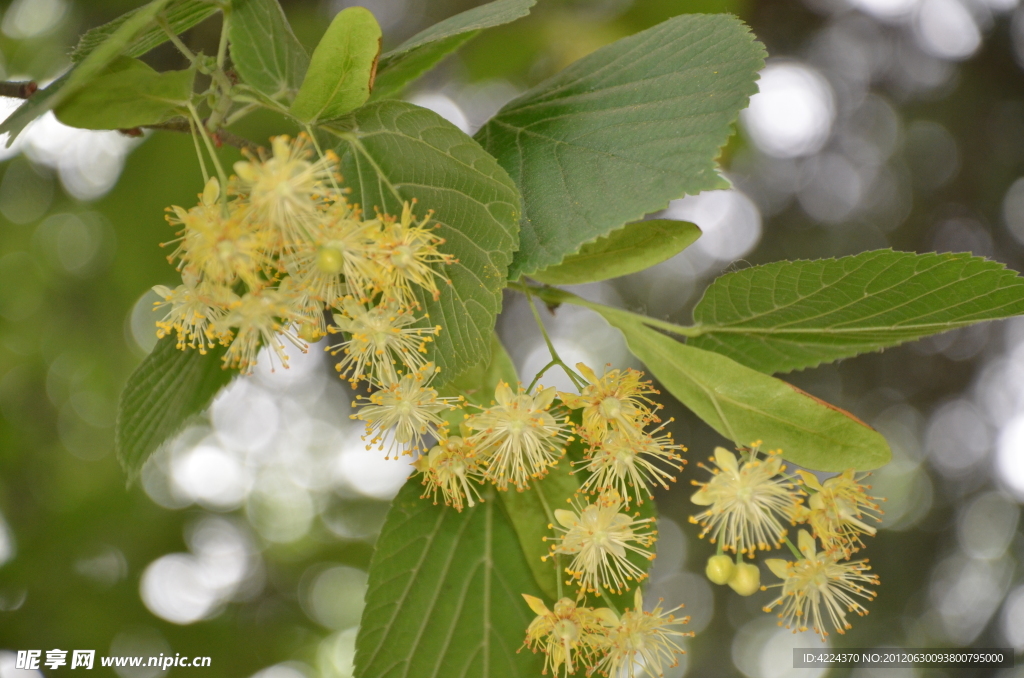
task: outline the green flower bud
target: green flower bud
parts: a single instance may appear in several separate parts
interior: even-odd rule
[[[760,575],[759,568],[755,565],[747,563],[744,563],[735,565],[735,569],[727,584],[738,594],[744,596],[749,596],[759,590],[760,586]]]
[[[708,579],[713,583],[720,585],[728,583],[734,572],[735,565],[731,557],[720,553],[719,555],[711,556],[708,560],[705,572]]]

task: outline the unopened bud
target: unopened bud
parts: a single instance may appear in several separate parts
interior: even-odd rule
[[[759,568],[755,565],[747,563],[735,564],[735,569],[727,584],[738,594],[744,596],[749,596],[758,591],[760,587],[760,575]]]
[[[317,327],[310,323],[304,323],[300,325],[298,333],[299,337],[304,341],[310,343],[316,343],[323,335]]]
[[[733,574],[735,569],[735,565],[731,557],[720,553],[719,555],[711,556],[708,560],[705,572],[708,579],[713,583],[720,585],[728,583]]]
[[[322,247],[317,250],[316,264],[317,268],[322,272],[326,274],[338,274],[343,270],[344,262],[344,258],[342,252],[336,248],[332,247]]]

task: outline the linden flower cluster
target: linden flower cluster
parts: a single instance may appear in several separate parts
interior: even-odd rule
[[[399,218],[384,214],[366,220],[359,207],[350,205],[338,185],[337,158],[330,152],[315,159],[310,138],[302,134],[294,140],[284,135],[271,139],[271,153],[261,151],[234,165],[235,174],[224,188],[216,178],[209,179],[196,207],[169,207],[168,222],[180,228],[170,260],[182,274],[182,284],[175,288],[154,287],[163,300],[155,305],[169,309],[165,318],[157,324],[160,337],[176,332],[179,349],[192,348],[204,353],[217,343],[227,347],[224,366],[250,372],[262,345],[287,367],[284,339],[305,351],[307,341],[315,341],[331,331],[345,331],[350,338],[332,349],[345,355],[337,369],[353,383],[363,379],[385,390],[400,382],[398,364],[426,379],[424,346],[439,330],[423,326],[417,294],[421,291],[438,298],[438,280],[446,280],[434,265],[452,263],[453,258],[437,250],[443,242],[428,225],[429,217],[417,221],[408,202]],[[333,311],[337,327],[328,328],[326,311]]]
[[[472,506],[482,498],[476,486],[489,482],[500,491],[529,489],[529,483],[546,475],[563,457],[577,434],[588,448],[583,460],[576,462],[587,476],[581,485],[581,493],[598,495],[597,500],[574,503],[571,510],[554,510],[556,535],[550,556],[572,556],[565,570],[584,591],[597,592],[602,588],[621,592],[646,576],[644,570],[627,558],[630,553],[652,560],[651,548],[657,536],[651,519],[628,514],[633,494],[650,496],[653,483],[667,488],[667,481],[675,479],[663,466],[679,470],[683,464],[678,452],[683,451],[661,427],[646,431],[648,425],[657,421],[655,403],[648,397],[655,392],[636,370],[612,370],[600,377],[582,363],[577,366],[588,382],[578,395],[540,387],[529,393],[520,385],[515,390],[503,381],[496,388],[492,404],[464,417],[459,436],[450,436],[439,420],[425,421],[422,429],[435,435],[439,442],[415,462],[429,496],[461,511],[464,505]],[[573,424],[569,410],[580,410],[580,424]],[[430,417],[436,414],[410,405],[409,409]],[[433,398],[431,407],[442,402]]]
[[[598,495],[595,500],[574,501],[571,510],[554,510],[555,523],[550,526],[556,534],[548,557],[569,556],[571,560],[564,570],[583,592],[598,593],[603,589],[622,592],[646,577],[645,570],[628,558],[631,553],[648,560],[654,559],[651,548],[657,537],[653,519],[629,513],[631,503],[642,503],[644,494],[652,498],[652,486],[656,484],[666,488],[675,478],[666,468],[677,470],[684,465],[679,453],[686,449],[676,444],[660,425],[648,431],[648,426],[660,422],[655,412],[661,407],[649,397],[657,393],[638,371],[630,369],[606,371],[600,378],[587,364],[580,363],[576,366],[587,382],[578,394],[560,392],[558,396],[566,407],[581,412],[575,430],[587,449],[583,460],[573,463],[588,476],[581,482],[580,493]]]
[[[768,613],[781,605],[780,624],[799,632],[811,628],[825,640],[829,626],[841,635],[850,627],[846,613],[868,614],[857,598],[870,600],[877,594],[864,586],[879,584],[878,576],[869,573],[868,560],[848,561],[852,554],[864,546],[862,536],[873,536],[877,530],[864,520],[880,521],[879,505],[850,470],[821,482],[814,475],[802,469],[788,475],[779,450],[761,454],[756,443],[748,450],[741,451],[741,458],[719,446],[711,458],[714,468],[701,466],[713,474],[708,482],[693,482],[701,488],[691,498],[692,502],[707,509],[690,519],[703,527],[700,537],[710,534],[710,541],[719,545],[719,553],[709,559],[705,573],[716,584],[726,584],[744,597],[768,588],[760,585],[760,571],[756,565],[742,562],[743,555],[753,558],[757,551],[788,546],[798,560],[768,559],[764,563],[783,582],[772,586],[782,588],[781,595],[763,609]],[[789,541],[784,523],[810,525],[811,531],[799,530],[797,547]],[[735,560],[724,552],[734,552]],[[816,539],[823,547],[819,552]]]
[[[637,370],[611,370],[599,377],[587,364],[576,365],[586,383],[578,394],[540,388],[532,395],[499,384],[493,406],[465,419],[464,428],[472,433],[467,444],[475,449],[479,477],[504,490],[513,484],[519,492],[528,488],[528,483],[545,475],[566,453],[566,445],[577,437],[586,449],[574,472],[585,476],[570,509],[554,509],[554,535],[548,556],[570,576],[567,584],[578,587],[578,600],[563,597],[550,610],[538,599],[523,595],[536,617],[528,628],[525,645],[546,655],[544,671],[571,675],[582,669],[587,675],[632,676],[643,670],[659,676],[683,651],[678,638],[691,635],[678,628],[687,621],[659,608],[645,612],[639,588],[635,591],[635,606],[620,615],[610,608],[587,607],[585,595],[609,591],[620,593],[635,586],[648,575],[638,563],[655,558],[651,548],[657,538],[653,518],[630,512],[630,506],[651,497],[653,485],[667,486],[683,463],[679,453],[684,451],[658,423],[657,406],[649,397],[656,392]]]
[[[540,599],[523,595],[537,617],[527,631],[526,646],[546,654],[545,669],[570,675],[581,669],[610,676],[635,675],[639,667],[659,675],[683,651],[677,639],[689,635],[677,627],[687,622],[658,607],[646,613],[637,588],[634,608],[619,615],[610,609],[586,607],[583,596],[603,590],[623,592],[647,576],[644,569],[628,557],[652,561],[655,538],[654,519],[628,513],[631,503],[641,503],[644,494],[651,498],[652,485],[676,480],[665,468],[680,469],[682,448],[660,427],[648,428],[659,421],[655,414],[658,407],[648,396],[656,393],[636,370],[612,370],[599,377],[586,364],[577,365],[587,382],[580,393],[562,393],[553,388],[526,389],[499,382],[490,407],[473,407],[474,412],[465,414],[456,437],[440,424],[432,428],[438,443],[414,462],[426,488],[423,496],[460,510],[484,499],[478,487],[490,483],[499,491],[530,489],[530,483],[544,477],[565,456],[568,445],[578,437],[588,448],[575,473],[585,474],[580,494],[598,495],[592,500],[575,500],[570,509],[553,510],[555,536],[548,556],[561,565],[563,556],[569,558],[564,570],[579,589],[580,599],[561,598],[550,611]]]
[[[632,678],[645,672],[653,677],[663,675],[665,669],[677,665],[677,655],[684,652],[678,640],[694,635],[677,628],[689,621],[689,617],[677,618],[673,614],[680,608],[664,611],[659,604],[649,611],[644,610],[642,596],[638,588],[634,596],[634,606],[625,610],[621,615],[608,608],[594,608],[581,605],[569,598],[560,598],[550,611],[539,598],[522,594],[531,610],[537,615],[528,627],[525,646],[545,654],[544,676],[549,671],[567,676],[580,671],[588,676],[598,673],[603,676]]]

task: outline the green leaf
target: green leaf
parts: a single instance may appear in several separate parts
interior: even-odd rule
[[[369,98],[382,36],[380,27],[372,14],[363,7],[351,7],[338,13],[314,51],[302,85],[290,109],[293,115],[301,121],[309,123],[337,118],[358,108]]]
[[[370,567],[366,604],[356,644],[355,673],[356,678],[415,678],[456,677],[520,678],[540,675],[544,656],[526,650],[519,652],[533,616],[520,594],[543,597],[532,577],[514,533],[492,490],[487,490],[484,503],[460,513],[419,498],[420,486],[414,479],[407,482],[394,501],[375,548]]]
[[[219,7],[209,0],[171,0],[159,15],[174,34],[181,34],[219,11]],[[108,23],[91,29],[82,35],[77,45],[70,55],[71,62],[77,63],[81,61],[110,37],[113,32],[132,16],[145,8],[138,8],[120,16]],[[169,40],[168,35],[158,24],[143,31],[127,44],[122,53],[127,56],[134,57],[140,56]]]
[[[708,289],[693,313],[700,335],[689,344],[726,355],[741,363],[767,373],[801,369],[875,350],[979,322],[1024,314],[1024,278],[999,263],[965,253],[948,254],[897,252],[886,249],[836,259],[778,262],[730,273],[718,278]]]
[[[176,116],[191,98],[195,70],[173,71],[159,73],[141,61],[125,57],[119,57],[107,67],[106,71],[55,109],[55,115],[64,124],[74,127],[99,130],[129,128],[160,123]]]
[[[489,406],[494,399],[495,390],[499,382],[503,381],[514,386],[518,380],[515,365],[495,332],[491,336],[489,357],[449,382],[438,391],[443,396],[464,395],[470,403],[482,406]]]
[[[631,274],[648,268],[675,256],[699,238],[701,231],[696,225],[686,222],[667,220],[649,220],[630,224],[601,238],[583,245],[578,253],[567,256],[562,263],[529,276],[543,283],[555,285],[568,285],[595,282]]]
[[[500,308],[508,267],[518,242],[519,195],[506,173],[477,143],[435,113],[408,103],[389,100],[368,104],[341,120],[321,127],[342,139],[337,149],[344,181],[351,189],[350,200],[372,215],[375,209],[393,215],[400,215],[404,201],[417,200],[416,212],[419,217],[431,210],[444,244],[441,249],[459,260],[442,271],[452,284],[440,283],[440,300],[421,290],[417,294],[431,325],[442,325],[441,333],[428,347],[428,357],[443,369],[434,383],[441,385],[487,358],[496,315]]]
[[[402,58],[395,60],[386,68],[379,65],[373,91],[369,100],[375,101],[399,96],[409,84],[431,69],[446,56],[455,51],[478,34],[480,31],[468,31],[424,46],[411,52]]]
[[[226,349],[218,346],[205,355],[191,349],[184,351],[177,349],[175,336],[167,336],[160,340],[130,377],[120,397],[115,428],[115,446],[116,456],[132,481],[137,476],[147,458],[166,441],[179,432],[190,418],[206,409],[220,389],[232,380],[235,372],[222,369],[221,358]]]
[[[728,185],[717,172],[715,159],[731,132],[731,124],[756,90],[756,74],[763,66],[764,49],[737,18],[729,15],[692,14],[679,16],[598,50],[506,105],[475,137],[514,178],[524,198],[520,248],[510,271],[512,279],[554,266],[585,243],[667,206],[669,200]]]
[[[497,0],[455,15],[420,32],[395,49],[381,56],[372,99],[379,99],[395,95],[408,84],[434,66],[443,58],[477,35],[481,30],[511,22],[527,15],[537,0]]]
[[[0,125],[0,134],[9,133],[6,143],[8,147],[29,123],[46,112],[56,107],[94,79],[142,32],[153,25],[154,19],[170,0],[154,0],[128,17],[112,32],[108,38],[94,49],[73,69],[27,100]]]
[[[558,577],[566,578],[565,572],[559,572],[551,559],[541,560],[549,554],[550,544],[544,540],[556,537],[555,531],[549,527],[554,521],[554,509],[571,509],[567,502],[579,489],[581,482],[579,476],[570,475],[571,466],[568,459],[563,459],[545,478],[532,482],[530,489],[522,492],[510,491],[497,493],[504,505],[536,582],[548,597],[554,600],[558,599]],[[565,586],[563,591],[568,591],[571,598],[576,589]],[[563,571],[567,562],[561,562]]]
[[[887,464],[892,452],[882,435],[847,412],[816,398],[789,384],[742,365],[723,355],[686,345],[643,325],[640,321],[611,312],[603,314],[608,321],[623,332],[629,348],[672,395],[722,435],[743,446],[762,440],[766,449],[782,449],[784,457],[794,463],[814,470],[838,472],[851,468],[869,470]]]
[[[277,0],[231,0],[232,6],[229,22],[229,36],[231,56],[234,67],[245,83],[274,99],[284,96],[291,98],[301,85],[309,63],[309,58],[301,44],[295,36],[280,5]]]

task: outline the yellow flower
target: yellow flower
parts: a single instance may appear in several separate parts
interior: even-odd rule
[[[348,287],[341,275],[337,272],[323,270],[317,263],[323,249],[310,243],[301,243],[294,253],[287,254],[282,259],[283,266],[289,277],[295,290],[324,305],[335,306],[348,294]]]
[[[154,303],[155,310],[169,305],[170,309],[164,319],[156,323],[158,337],[162,338],[173,332],[177,332],[177,348],[183,350],[187,347],[198,349],[202,355],[220,339],[226,341],[225,337],[219,337],[212,325],[224,316],[226,304],[237,298],[228,288],[199,281],[197,276],[186,270],[183,274],[183,284],[172,290],[164,285],[154,286],[154,290],[164,301]]]
[[[711,470],[714,475],[707,483],[692,482],[702,487],[690,498],[694,504],[710,507],[705,511],[690,518],[690,522],[702,524],[701,538],[710,533],[712,544],[721,538],[724,549],[736,552],[753,554],[754,550],[780,546],[786,532],[779,518],[788,518],[799,501],[798,490],[781,474],[785,469],[779,452],[769,452],[767,458],[758,458],[756,448],[750,452],[750,458],[740,465],[735,455],[726,449],[717,447],[713,459],[717,468]]]
[[[287,369],[289,359],[282,338],[286,339],[304,353],[308,348],[291,327],[293,323],[301,323],[301,318],[289,304],[288,296],[274,289],[265,289],[246,293],[230,305],[227,313],[213,324],[213,328],[218,335],[229,336],[234,328],[234,335],[224,359],[225,365],[230,368],[236,368],[245,374],[255,365],[260,347],[265,346],[273,351],[270,355],[272,368],[275,356]]]
[[[277,288],[281,302],[287,306],[292,316],[293,321],[297,324],[296,334],[306,342],[315,342],[328,334],[328,328],[324,312],[324,304],[310,295],[306,290],[300,289],[294,279],[286,276],[279,284]]]
[[[660,603],[650,612],[644,611],[641,593],[638,587],[635,594],[633,608],[626,611],[618,618],[618,622],[608,633],[608,641],[605,657],[590,671],[614,678],[634,678],[639,675],[662,676],[665,669],[679,665],[677,656],[685,653],[679,641],[685,637],[692,637],[694,632],[684,632],[680,628],[689,621],[689,617],[677,618],[672,614],[683,606],[667,611],[663,610]]]
[[[541,478],[562,456],[569,441],[567,418],[560,423],[550,411],[555,395],[555,388],[542,389],[532,396],[523,392],[521,384],[517,394],[504,382],[500,382],[495,391],[496,404],[468,418],[465,423],[469,429],[476,432],[470,440],[487,461],[486,476],[501,490],[506,490],[510,482],[520,491],[527,489],[529,478]]]
[[[537,615],[528,627],[524,645],[535,651],[540,650],[546,654],[542,675],[547,675],[550,668],[553,674],[561,672],[563,676],[575,674],[578,669],[589,669],[605,644],[606,625],[616,621],[613,613],[606,608],[595,609],[579,606],[569,598],[562,598],[554,604],[553,611],[548,609],[542,600],[526,594],[522,594],[532,611]]]
[[[630,488],[635,489],[637,503],[643,503],[643,493],[653,500],[651,487],[656,484],[668,489],[668,481],[674,482],[676,478],[653,462],[660,462],[677,470],[681,469],[684,462],[678,453],[687,449],[674,443],[669,433],[657,437],[643,431],[630,436],[619,430],[606,431],[603,441],[588,453],[584,460],[573,463],[592,473],[581,486],[581,491],[594,493],[614,489],[624,498],[628,507],[630,500]]]
[[[463,437],[451,436],[440,441],[426,454],[420,456],[413,465],[423,476],[422,484],[428,487],[421,498],[431,497],[437,505],[437,493],[441,493],[444,503],[461,512],[464,500],[469,507],[475,506],[475,501],[483,501],[478,490],[472,483],[483,484],[484,476],[475,451]]]
[[[869,612],[853,596],[871,600],[878,594],[862,585],[879,585],[878,575],[865,574],[870,570],[866,560],[850,562],[837,560],[834,554],[817,553],[813,536],[801,529],[798,537],[799,549],[804,557],[796,561],[787,561],[779,559],[767,559],[765,563],[783,582],[774,586],[782,586],[781,595],[764,609],[768,613],[781,604],[779,625],[801,631],[811,628],[825,641],[827,636],[826,619],[833,629],[841,635],[851,626],[845,617],[848,611],[863,616]]]
[[[643,373],[632,369],[607,371],[600,379],[585,363],[578,363],[577,368],[589,383],[579,395],[568,393],[558,393],[567,408],[583,410],[581,433],[593,442],[600,443],[611,428],[627,435],[634,435],[649,422],[656,420],[655,411],[661,407],[647,396],[658,393],[648,381],[642,381]]]
[[[835,552],[847,557],[864,546],[860,535],[875,535],[878,530],[862,521],[866,516],[879,523],[881,511],[875,497],[867,495],[867,487],[858,483],[853,468],[820,483],[812,473],[801,470],[797,471],[805,486],[812,490],[807,506],[798,506],[794,511],[794,521],[799,522],[809,522],[815,537],[821,540],[824,549],[829,552]]]
[[[169,261],[180,260],[179,268],[188,268],[198,273],[203,280],[220,285],[230,286],[238,279],[242,280],[250,290],[264,286],[266,278],[261,275],[273,267],[268,251],[271,244],[264,234],[253,230],[245,220],[244,206],[237,202],[227,202],[226,209],[218,202],[219,188],[216,178],[211,178],[202,196],[200,204],[188,210],[175,206],[171,207],[167,219],[170,224],[182,226],[175,251],[168,257]]]
[[[348,293],[362,301],[369,300],[381,286],[382,270],[372,257],[381,225],[380,220],[362,221],[358,212],[350,208],[343,198],[339,197],[334,203],[325,208],[313,230],[315,241],[304,242],[284,258],[287,271],[315,296],[329,304],[334,304]]]
[[[382,229],[377,240],[375,258],[382,270],[381,290],[386,298],[406,305],[419,307],[414,295],[413,285],[419,287],[431,293],[435,300],[441,296],[437,286],[437,279],[450,283],[443,273],[433,268],[434,264],[449,265],[455,262],[454,256],[439,252],[437,247],[445,242],[434,233],[435,228],[427,226],[431,218],[430,214],[419,222],[415,221],[411,203],[405,202],[400,220],[384,215]]]
[[[361,379],[366,379],[379,386],[386,386],[398,380],[396,366],[400,362],[410,371],[419,370],[425,363],[426,343],[433,340],[431,335],[439,334],[440,327],[410,327],[418,321],[412,314],[402,310],[392,301],[370,308],[348,296],[341,304],[342,312],[333,316],[339,329],[330,328],[332,332],[345,331],[350,337],[340,344],[328,347],[332,355],[344,352],[344,357],[336,366],[337,370],[354,385]]]
[[[404,446],[403,454],[410,454],[414,451],[424,449],[424,440],[429,437],[439,438],[446,422],[437,415],[442,411],[455,408],[462,398],[439,397],[436,390],[428,386],[429,382],[438,370],[432,363],[428,363],[418,370],[407,372],[397,381],[365,398],[358,399],[370,402],[350,417],[366,421],[367,436],[372,436],[368,449],[374,444],[379,444],[379,449],[384,450],[384,439],[386,432],[393,429],[393,435],[386,459],[400,446]]]
[[[585,591],[598,592],[600,586],[620,592],[629,588],[628,581],[638,582],[647,577],[646,571],[626,558],[630,552],[651,560],[655,558],[650,548],[656,540],[656,532],[653,528],[654,518],[640,519],[623,512],[624,504],[617,492],[611,491],[600,496],[596,502],[582,507],[576,505],[573,511],[556,509],[554,515],[558,524],[549,526],[560,534],[555,539],[558,543],[551,547],[551,555],[564,554],[574,556],[566,571]]]
[[[250,217],[258,229],[274,235],[278,252],[292,250],[301,242],[310,239],[310,228],[316,220],[326,189],[326,184],[332,177],[337,161],[333,155],[311,162],[312,150],[308,137],[302,133],[294,141],[285,135],[271,138],[272,155],[268,156],[261,148],[257,158],[247,153],[248,160],[235,163],[234,167],[237,177],[233,189],[251,208]]]

